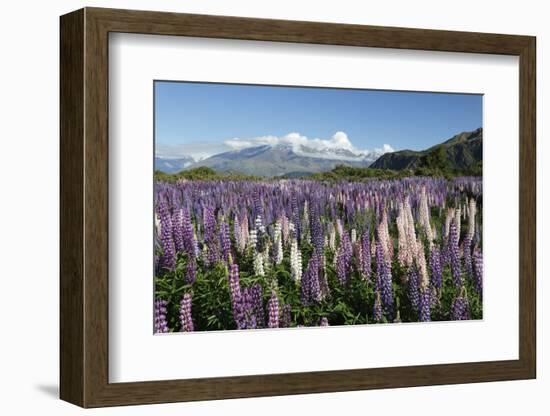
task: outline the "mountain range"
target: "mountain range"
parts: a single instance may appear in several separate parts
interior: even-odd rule
[[[189,156],[176,159],[155,158],[155,169],[169,174],[198,167],[208,167],[218,172],[239,173],[249,175],[271,177],[276,176],[299,177],[329,171],[339,165],[396,170],[417,170],[418,168],[438,166],[446,169],[463,170],[471,168],[479,163],[482,157],[482,128],[473,131],[460,133],[441,143],[421,151],[405,150],[384,153],[383,149],[371,152],[339,147],[319,149],[302,145],[295,145],[287,143],[271,145],[267,144],[220,153],[198,161]]]
[[[340,164],[359,167],[368,167],[374,159],[363,155],[357,155],[345,149],[336,149],[335,153],[326,150],[321,153],[315,150],[301,148],[299,152],[292,146],[284,144],[279,144],[274,146],[266,145],[231,151],[215,155],[194,164],[190,168],[205,166],[221,172],[237,172],[249,175],[262,176],[305,176],[309,174],[318,173],[330,170]]]

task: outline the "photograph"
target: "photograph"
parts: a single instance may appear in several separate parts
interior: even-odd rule
[[[154,267],[153,332],[157,334],[177,332],[278,329],[357,325],[441,322],[483,320],[483,94],[244,84],[157,80],[153,82],[154,104],[154,203],[152,221]]]

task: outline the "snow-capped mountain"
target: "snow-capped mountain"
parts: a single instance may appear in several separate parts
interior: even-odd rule
[[[303,175],[327,171],[338,165],[344,165],[362,167],[367,167],[384,153],[394,150],[387,144],[382,149],[364,150],[356,148],[349,139],[345,132],[336,132],[330,139],[309,138],[298,133],[292,133],[282,136],[264,136],[249,138],[234,138],[218,143],[217,148],[227,149],[227,151],[219,151],[203,159],[195,158],[194,163],[189,163],[186,158],[184,163],[175,167],[174,159],[163,159],[161,163],[157,163],[157,169],[170,173],[176,172],[179,168],[186,169],[204,166],[223,172],[237,172],[245,174],[261,176]]]
[[[371,164],[378,156],[355,154],[347,150],[317,150],[300,147],[300,148],[284,144],[265,145],[235,150],[215,155],[191,165],[190,168],[206,166],[218,171],[227,172],[239,172],[244,174],[262,176],[302,175],[328,171],[339,165],[359,166],[365,167]]]
[[[372,151],[359,151],[354,149],[338,148],[314,148],[304,145],[292,146],[292,150],[298,155],[306,157],[311,157],[323,159],[356,162],[371,163],[384,153],[384,152],[379,149]]]

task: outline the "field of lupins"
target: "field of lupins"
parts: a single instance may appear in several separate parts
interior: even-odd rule
[[[477,177],[444,178],[412,177],[401,179],[335,183],[305,180],[229,181],[203,181],[157,182],[155,193],[155,280],[154,329],[155,333],[214,330],[247,329],[482,319],[482,180]]]

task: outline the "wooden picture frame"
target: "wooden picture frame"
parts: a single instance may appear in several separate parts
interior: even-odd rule
[[[370,389],[527,379],[536,378],[536,183],[535,106],[536,41],[534,37],[523,36],[307,22],[92,8],[85,8],[63,16],[60,21],[61,43],[60,137],[61,143],[60,198],[60,395],[62,399],[83,407],[92,407],[343,391]],[[115,32],[338,45],[508,55],[518,56],[520,69],[519,114],[520,205],[519,210],[519,359],[515,360],[348,370],[126,383],[109,383],[108,374],[108,106],[108,35]]]

